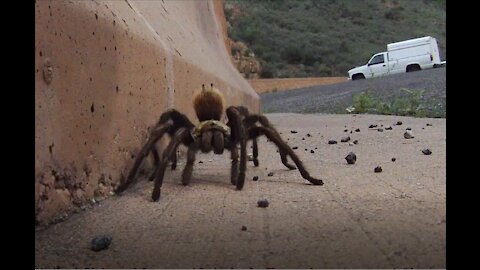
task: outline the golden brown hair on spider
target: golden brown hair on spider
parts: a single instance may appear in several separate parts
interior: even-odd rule
[[[193,103],[194,109],[198,118],[200,122],[208,120],[215,120],[219,121],[223,113],[225,102],[223,94],[216,88],[214,87],[212,82],[209,87],[202,84],[202,88],[195,92],[193,98]]]

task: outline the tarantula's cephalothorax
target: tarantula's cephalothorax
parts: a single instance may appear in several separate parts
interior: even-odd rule
[[[150,134],[150,138],[139,153],[125,183],[117,189],[117,194],[123,191],[136,180],[135,175],[142,161],[151,151],[156,165],[154,173],[150,179],[155,179],[152,195],[153,201],[159,201],[160,193],[166,167],[169,161],[172,161],[172,169],[176,168],[176,150],[180,144],[187,146],[187,161],[182,174],[182,184],[188,185],[191,179],[196,153],[200,150],[206,153],[213,150],[215,154],[222,154],[226,148],[231,154],[231,182],[238,190],[242,189],[245,181],[246,161],[247,161],[246,144],[248,140],[253,140],[253,161],[255,166],[259,166],[257,137],[263,135],[278,146],[282,162],[288,169],[297,169],[294,165],[288,163],[286,156],[290,156],[299,170],[303,178],[315,185],[324,185],[322,180],[311,177],[294,151],[283,141],[278,133],[265,116],[256,114],[250,114],[247,108],[240,106],[231,106],[226,109],[226,113],[228,120],[226,124],[220,121],[223,112],[224,98],[220,91],[211,85],[207,89],[204,85],[194,96],[193,101],[194,109],[201,123],[196,126],[183,114],[174,109],[168,110],[161,115],[160,119]],[[166,134],[170,134],[171,140],[160,156],[154,144]]]

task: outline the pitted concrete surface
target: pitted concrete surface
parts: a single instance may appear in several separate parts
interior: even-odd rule
[[[446,120],[372,115],[324,115],[268,114],[269,119],[277,126],[283,137],[295,150],[311,174],[324,180],[324,186],[313,186],[301,177],[298,170],[288,170],[281,163],[275,146],[263,137],[260,141],[260,167],[254,167],[251,161],[247,167],[247,180],[242,191],[236,191],[229,181],[230,155],[198,154],[191,185],[185,187],[179,183],[184,163],[183,159],[176,171],[167,171],[159,203],[150,202],[152,184],[144,179],[124,194],[104,200],[91,209],[74,215],[65,221],[36,231],[35,260],[36,268],[88,268],[356,268],[445,268],[446,228]],[[108,249],[97,252],[89,250],[90,240],[100,234],[109,234],[114,238]],[[367,127],[371,124],[391,125],[394,129],[381,132]],[[355,165],[348,165],[344,158],[352,150],[358,156]],[[339,142],[346,135],[359,141],[357,146]],[[415,138],[406,140],[402,135],[407,127],[411,127]],[[266,199],[271,203],[268,208],[257,208],[258,199]],[[428,147],[433,153],[426,156],[420,151]],[[327,145],[329,139],[336,139],[339,144]],[[384,172],[374,173],[375,166],[381,166]],[[392,125],[402,120],[403,126]],[[259,176],[259,181],[252,181],[253,176]]]

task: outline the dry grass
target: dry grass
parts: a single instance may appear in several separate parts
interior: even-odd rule
[[[347,77],[310,77],[308,78],[287,78],[265,79],[253,79],[247,80],[250,84],[255,90],[259,94],[268,92],[272,92],[288,90],[306,87],[318,85],[324,85],[337,83],[347,81]]]

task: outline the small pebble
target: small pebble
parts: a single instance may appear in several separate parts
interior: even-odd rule
[[[316,152],[314,150],[310,150],[310,154],[311,152],[312,154]]]
[[[375,124],[376,125],[372,124],[368,127],[370,128],[374,128],[379,126]]]
[[[381,166],[376,166],[378,167],[375,167],[374,171],[375,173],[379,173],[383,171],[382,170]]]
[[[299,147],[295,146],[291,148],[294,150],[299,149],[297,148]]]
[[[305,140],[305,138],[302,138],[302,140]]]
[[[241,228],[242,231],[246,231],[247,229],[247,227],[243,225]]]
[[[337,141],[335,140],[330,140],[329,139],[328,144],[337,144]]]
[[[200,164],[204,162],[200,160],[198,163],[200,163]]]
[[[432,126],[432,124],[428,123],[427,122],[426,126]]]
[[[269,176],[273,176],[275,174],[273,172],[269,172],[268,175]]]
[[[345,158],[348,164],[355,164],[357,158],[356,157],[355,153],[351,152],[345,157]]]
[[[289,131],[293,134],[298,133],[297,131],[293,130]]]
[[[409,127],[407,127],[406,130],[413,130]]]
[[[422,153],[426,155],[431,155],[432,154],[431,150],[427,148],[428,149],[424,149],[423,148]]]
[[[394,162],[396,161],[396,158],[392,158],[391,161]]]
[[[103,236],[98,236],[91,240],[91,250],[95,251],[99,251],[105,249],[107,249],[110,244],[112,240],[112,237],[107,235],[101,235]]]
[[[344,132],[348,132],[348,129],[344,129]]]
[[[308,151],[307,147],[306,149],[305,147],[304,151]]]
[[[360,132],[360,129],[358,128],[354,130],[356,131],[354,132]]]
[[[264,199],[260,200],[257,202],[258,207],[260,207],[265,208],[269,206],[269,204],[268,200]]]
[[[414,138],[414,137],[411,131],[409,130],[407,130],[404,134],[404,138],[407,139],[409,139]]]
[[[402,125],[403,124],[402,121],[397,121],[396,125]]]
[[[254,176],[252,180],[254,181],[258,181],[259,177],[258,176]]]
[[[382,128],[378,128],[377,131],[379,132],[383,132],[383,129]]]
[[[348,136],[347,137],[343,137],[341,140],[341,142],[346,142],[350,141],[351,138]]]
[[[353,142],[354,144],[358,144],[358,140],[354,140]]]
[[[307,133],[307,137],[311,137],[311,134],[309,133]]]
[[[390,126],[387,126],[386,125],[385,130],[391,130],[394,129]]]

